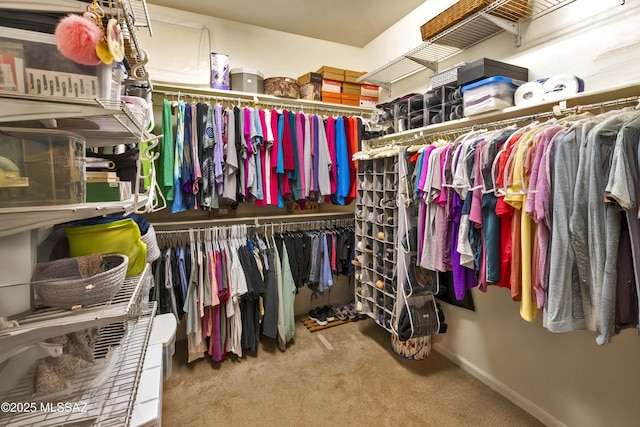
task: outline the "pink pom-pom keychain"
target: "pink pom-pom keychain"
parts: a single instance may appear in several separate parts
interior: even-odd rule
[[[92,4],[87,6],[87,10],[82,17],[77,15],[69,15],[61,20],[55,30],[56,43],[59,50],[65,57],[75,62],[85,65],[94,66],[103,62],[107,64],[111,63],[113,59],[106,42],[102,21],[105,15],[97,0],[93,0]]]
[[[104,36],[102,29],[90,20],[78,15],[71,14],[61,19],[55,30],[55,36],[58,49],[62,55],[71,60],[80,64],[91,66],[97,65],[101,62],[96,53],[96,47]]]

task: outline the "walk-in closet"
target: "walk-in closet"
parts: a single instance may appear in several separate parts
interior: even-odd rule
[[[640,69],[640,4],[634,0],[494,0],[326,1],[0,0],[0,426],[311,426],[543,426],[593,427],[637,425],[640,375]]]

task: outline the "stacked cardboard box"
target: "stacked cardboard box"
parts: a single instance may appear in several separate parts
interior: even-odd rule
[[[298,81],[300,85],[300,97],[303,99],[321,101],[322,81],[322,75],[318,73],[309,72],[299,77]]]
[[[348,82],[344,82],[342,86],[342,95],[341,99],[343,104],[355,106],[359,106],[360,97],[361,93],[361,85],[357,83]]]
[[[323,79],[334,80],[334,81],[345,82],[345,70],[343,69],[332,67],[327,66],[323,66],[315,72],[321,74]]]
[[[322,76],[322,95],[321,97],[323,102],[341,103],[342,83],[345,79],[344,70],[339,68],[324,66],[317,70],[317,73]]]
[[[378,101],[378,86],[369,84],[363,84],[361,87],[361,92],[359,101],[359,105],[362,107],[375,108]]]

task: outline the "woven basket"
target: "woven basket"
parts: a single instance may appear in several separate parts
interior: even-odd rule
[[[79,305],[84,306],[107,302],[118,293],[124,282],[128,264],[128,259],[126,255],[118,254],[103,255],[103,271],[89,277],[81,277],[78,265],[82,263],[81,257],[61,259],[47,263],[37,264],[34,275],[34,287],[43,304],[47,306],[66,309]]]
[[[147,263],[151,264],[160,257],[161,253],[160,249],[158,245],[155,231],[152,225],[149,225],[147,233],[141,236],[141,240],[146,246],[146,259]]]
[[[292,98],[296,99],[300,98],[300,85],[296,79],[285,77],[273,77],[264,79],[264,94],[281,97]]]
[[[400,341],[397,335],[391,333],[391,348],[396,354],[404,358],[414,360],[422,360],[427,358],[430,356],[432,345],[432,337],[428,336],[412,338],[406,341]]]
[[[459,1],[424,24],[420,28],[423,42],[427,40],[476,13],[493,3],[496,0],[459,0]],[[529,0],[512,0],[506,4],[492,11],[491,14],[511,21],[515,21],[529,14],[531,10]]]

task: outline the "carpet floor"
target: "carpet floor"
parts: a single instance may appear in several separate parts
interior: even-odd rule
[[[311,333],[306,329],[301,320],[296,321],[296,336],[284,352],[279,351],[273,340],[262,337],[258,354],[238,358],[233,356],[222,362],[214,362],[208,357],[187,365],[187,340],[177,342],[170,378],[164,382],[163,395],[162,424],[169,427],[178,426],[331,426],[542,426],[538,420],[433,350],[429,358],[419,361],[405,360],[391,351],[389,334],[371,320],[367,319]]]

